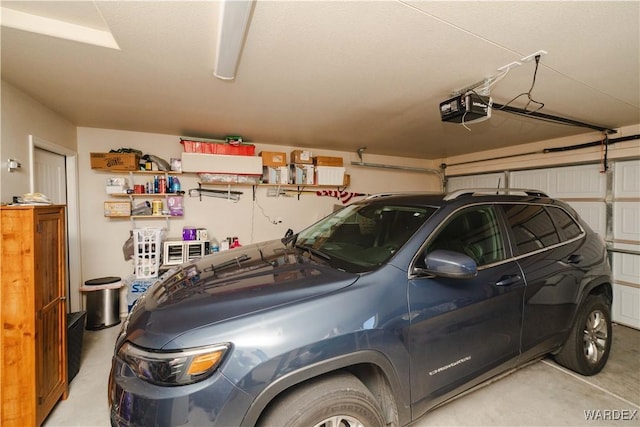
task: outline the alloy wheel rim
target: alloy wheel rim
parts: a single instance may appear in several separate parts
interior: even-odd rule
[[[364,424],[357,419],[353,417],[345,415],[337,415],[326,419],[314,425],[314,427],[364,427]]]
[[[608,343],[608,328],[607,321],[601,310],[593,310],[586,319],[583,338],[585,360],[591,364],[596,364],[601,360],[606,350]]]

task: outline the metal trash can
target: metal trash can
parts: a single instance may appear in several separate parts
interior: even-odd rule
[[[120,277],[105,277],[86,281],[84,286],[79,289],[85,293],[86,300],[84,305],[87,313],[86,322],[86,330],[98,330],[113,326],[120,323],[119,307],[120,307],[120,290],[123,285]]]

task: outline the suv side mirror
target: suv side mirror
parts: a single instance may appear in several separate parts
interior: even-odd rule
[[[424,259],[424,267],[415,270],[420,272],[438,277],[442,277],[458,279],[467,279],[474,278],[477,274],[477,265],[475,261],[467,255],[453,251],[438,249],[426,255]]]

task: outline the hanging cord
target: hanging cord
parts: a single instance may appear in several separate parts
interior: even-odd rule
[[[544,107],[544,103],[537,101],[532,98],[531,93],[535,85],[536,81],[537,73],[541,56],[536,54],[535,59],[535,68],[531,86],[528,92],[524,92],[519,94],[498,109],[501,110],[508,106],[517,99],[521,97],[526,95],[528,97],[528,101],[523,110],[526,114],[538,112]],[[531,103],[537,104],[540,106],[536,109],[532,111],[527,110]]]
[[[263,208],[259,203],[256,196],[255,200],[255,205],[259,208],[263,216],[272,224],[276,225],[280,223],[282,221],[278,222],[277,220],[273,220],[271,217],[266,214]]]
[[[608,134],[604,133],[604,138],[602,139],[601,146],[601,168],[600,173],[603,174],[607,172],[608,168],[608,149],[609,141]]]

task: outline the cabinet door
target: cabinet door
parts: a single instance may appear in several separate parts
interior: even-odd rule
[[[63,209],[50,211],[44,210],[38,214],[36,229],[36,278],[35,282],[36,296],[36,352],[37,418],[38,424],[43,421],[64,391],[66,387],[66,333],[64,291],[65,277],[64,222]]]

